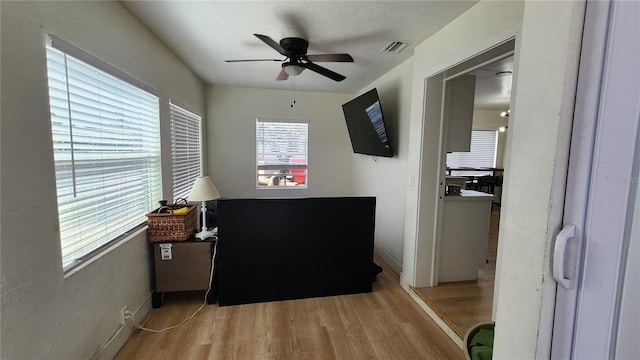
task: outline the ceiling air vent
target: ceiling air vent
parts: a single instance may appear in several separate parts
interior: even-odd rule
[[[379,52],[398,53],[407,45],[408,45],[408,42],[404,41],[389,41]]]

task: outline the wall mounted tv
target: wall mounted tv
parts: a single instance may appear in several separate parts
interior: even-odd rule
[[[342,105],[343,110],[353,150],[356,153],[387,157],[392,157],[393,155],[390,145],[382,109],[377,91],[375,88],[367,92]]]

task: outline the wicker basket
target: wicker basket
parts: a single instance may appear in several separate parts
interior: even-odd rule
[[[183,241],[189,238],[196,228],[197,222],[197,206],[186,204],[170,204],[161,208],[154,210],[154,212],[147,214],[148,221],[147,222],[148,227],[147,232],[149,242],[176,241]],[[179,214],[167,213],[158,213],[162,209],[174,210],[183,207],[189,207],[188,212]]]

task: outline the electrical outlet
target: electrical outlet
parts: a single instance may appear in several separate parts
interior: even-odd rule
[[[120,321],[121,325],[124,325],[128,319],[129,319],[131,314],[126,305],[121,309],[120,316]]]

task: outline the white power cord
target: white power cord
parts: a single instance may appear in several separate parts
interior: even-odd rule
[[[194,318],[207,304],[207,299],[208,295],[211,290],[211,285],[212,283],[215,264],[215,258],[217,250],[217,236],[216,240],[212,257],[209,281],[209,286],[205,293],[204,298],[204,302],[193,314],[181,321],[177,324],[166,328],[160,329],[155,329],[147,328],[135,322],[134,316],[132,312],[125,312],[125,318],[129,317],[132,321],[134,327],[138,329],[155,333],[160,333],[177,328],[188,321]]]

